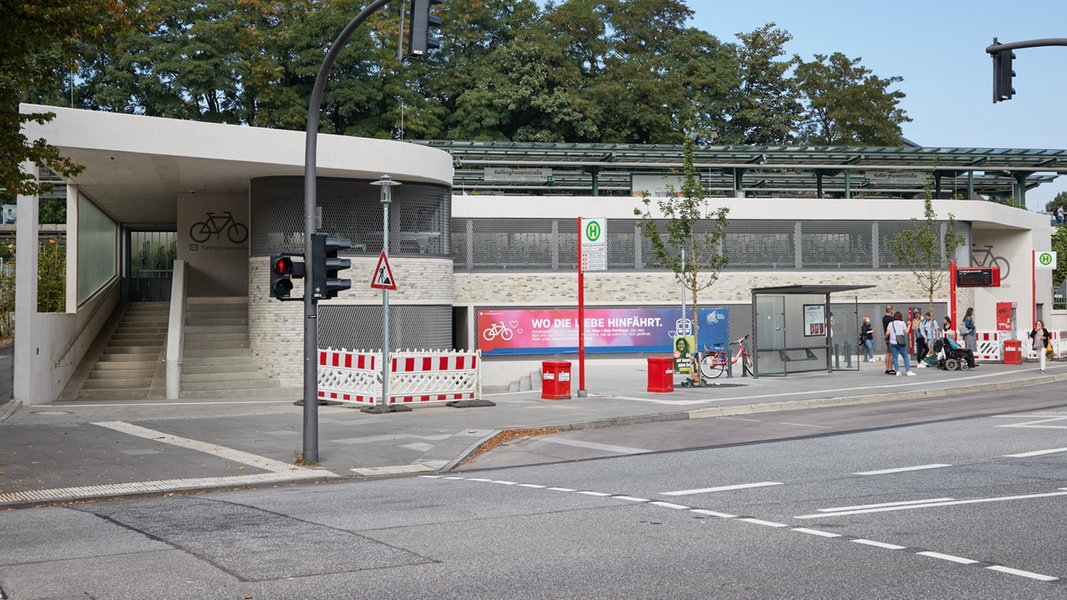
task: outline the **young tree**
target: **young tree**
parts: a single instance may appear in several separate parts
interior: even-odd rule
[[[898,261],[913,273],[919,286],[928,296],[928,310],[933,312],[933,295],[941,286],[947,274],[947,260],[966,239],[955,231],[955,218],[950,212],[942,234],[942,225],[936,221],[936,215],[932,205],[933,190],[927,184],[924,200],[924,221],[912,218],[913,228],[899,231],[893,236],[893,249]]]
[[[718,272],[728,264],[728,258],[723,247],[728,221],[729,208],[721,207],[708,214],[707,194],[693,165],[694,140],[688,136],[684,144],[684,177],[681,196],[670,195],[654,200],[647,195],[643,199],[645,210],[635,209],[635,215],[642,218],[640,225],[643,234],[651,243],[655,261],[658,265],[674,272],[676,278],[690,293],[692,312],[694,316],[694,336],[698,336],[699,324],[695,317],[699,303],[698,292],[712,286],[718,278]],[[662,231],[657,221],[657,215],[652,212],[653,201],[661,218],[666,219]],[[699,378],[699,368],[693,374]]]

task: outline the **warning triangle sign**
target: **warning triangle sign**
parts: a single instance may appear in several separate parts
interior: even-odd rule
[[[380,255],[375,271],[372,277],[371,288],[396,291],[397,289],[396,281],[391,271],[387,256],[383,249]]]

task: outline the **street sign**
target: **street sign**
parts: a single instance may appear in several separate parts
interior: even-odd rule
[[[383,249],[380,255],[376,268],[372,277],[371,288],[396,291],[397,289],[396,281],[391,271],[387,256]]]
[[[606,218],[596,218],[594,219],[582,219],[580,268],[583,272],[592,271],[602,271],[607,270],[607,247]]]
[[[1035,252],[1035,260],[1034,265],[1035,269],[1042,269],[1055,270],[1057,267],[1057,252],[1052,251],[1050,252]]]

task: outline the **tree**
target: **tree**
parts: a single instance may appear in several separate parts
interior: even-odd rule
[[[1057,193],[1055,197],[1046,204],[1045,208],[1045,212],[1054,214],[1059,207],[1067,207],[1067,191]]]
[[[699,335],[699,323],[695,318],[699,302],[698,293],[713,286],[718,277],[719,271],[727,265],[729,260],[723,248],[728,222],[728,208],[720,207],[708,215],[707,194],[694,167],[693,156],[695,143],[690,136],[684,144],[684,177],[681,195],[670,195],[654,200],[646,194],[643,200],[645,210],[635,209],[635,215],[641,217],[641,233],[651,242],[654,259],[658,265],[674,272],[676,279],[690,292],[695,336]],[[652,210],[653,203],[666,221],[662,230]],[[699,368],[693,374],[699,379]]]
[[[898,90],[889,90],[890,86],[903,80],[898,76],[884,78],[876,77],[868,67],[860,65],[860,59],[849,59],[838,51],[829,56],[816,54],[812,62],[800,62],[796,70],[797,88],[801,94],[805,109],[800,125],[802,139],[810,144],[833,145],[878,145],[887,146],[900,145],[902,137],[901,124],[912,120],[898,104],[906,95]]]
[[[952,256],[956,248],[964,243],[965,237],[955,232],[955,218],[950,212],[942,234],[942,225],[936,220],[936,216],[932,203],[933,194],[929,183],[925,189],[924,206],[924,221],[912,218],[913,228],[899,231],[893,236],[893,249],[898,261],[915,275],[917,285],[928,295],[928,311],[933,312],[933,300],[935,292],[941,287],[946,276],[947,259]]]
[[[795,55],[787,60],[777,60],[785,54],[784,45],[793,38],[789,33],[776,27],[774,23],[769,23],[761,28],[746,34],[736,34],[741,44],[735,47],[736,58],[740,68],[741,85],[734,104],[724,140],[730,143],[753,145],[786,144],[793,140],[795,128],[799,120],[802,107],[798,101],[795,83],[789,73],[801,60]]]
[[[57,64],[61,68],[59,82],[67,80],[75,53],[81,41],[93,39],[122,24],[126,13],[124,5],[116,0],[71,0],[67,2],[3,2],[3,17],[0,21],[0,105],[0,199],[10,203],[17,194],[36,194],[47,189],[47,185],[38,184],[33,175],[21,173],[21,166],[27,162],[47,166],[59,174],[70,176],[80,172],[80,167],[60,154],[59,150],[42,139],[30,140],[22,132],[22,125],[33,122],[45,123],[55,116],[51,113],[20,114],[19,103],[37,100],[42,92],[56,87]]]
[[[1053,288],[1060,288],[1067,277],[1067,226],[1056,227],[1051,239],[1051,250],[1057,252],[1057,266],[1053,273]]]

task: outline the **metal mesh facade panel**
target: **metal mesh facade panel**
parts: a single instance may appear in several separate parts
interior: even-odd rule
[[[870,269],[873,263],[872,227],[870,222],[822,222],[802,222],[800,239],[802,268],[826,270],[857,269]]]
[[[448,187],[414,183],[393,186],[389,228],[390,255],[418,255],[451,256],[451,196]],[[268,177],[251,180],[251,227],[250,256],[268,256],[282,252],[303,254],[304,204],[303,177]],[[380,198],[380,188],[367,180],[348,180],[320,178],[317,184],[317,203],[322,215],[321,232],[350,239],[354,245],[352,250],[343,254],[379,254],[383,248],[383,208]]]
[[[320,304],[318,310],[318,344],[320,348],[380,350],[382,343],[382,306],[335,305]],[[452,349],[452,306],[390,305],[390,345],[392,350],[407,349]]]
[[[896,232],[916,227],[913,222],[819,221],[730,221],[723,245],[730,260],[725,270],[837,270],[898,269],[902,268],[893,251],[892,239]],[[575,270],[577,262],[577,231],[574,219],[457,219],[452,223],[455,270],[461,271],[552,270]],[[637,220],[611,219],[608,224],[608,263],[611,270],[658,269],[651,243],[640,231]],[[956,230],[965,235],[970,229],[957,222]],[[665,223],[659,222],[661,234]]]

